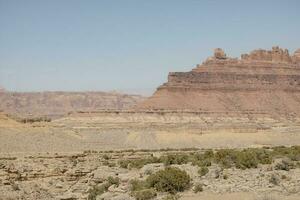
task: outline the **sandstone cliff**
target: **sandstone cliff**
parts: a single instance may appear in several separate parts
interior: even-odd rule
[[[290,56],[288,50],[284,50],[278,47],[273,47],[272,50],[255,50],[247,54],[243,54],[240,59],[227,57],[222,49],[216,49],[214,55],[201,64],[189,72],[169,72],[168,81],[158,88],[154,95],[137,106],[138,109],[187,110],[191,110],[208,113],[238,114],[260,113],[274,115],[285,115],[300,116],[300,49]]]

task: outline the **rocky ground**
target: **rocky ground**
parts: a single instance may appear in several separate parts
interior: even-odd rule
[[[261,118],[220,116],[216,118],[193,113],[110,113],[81,113],[48,122],[23,123],[17,122],[3,114],[0,117],[0,199],[117,199],[121,200],[132,199],[144,200],[133,195],[131,180],[144,180],[152,174],[169,166],[178,168],[187,172],[191,179],[190,187],[176,195],[176,196],[150,189],[155,195],[152,199],[177,199],[190,200],[203,199],[207,200],[222,199],[235,200],[287,199],[294,200],[299,199],[300,191],[300,183],[299,152],[294,153],[292,162],[288,156],[282,154],[272,157],[272,163],[263,163],[243,169],[236,166],[223,166],[223,164],[212,162],[207,168],[209,173],[202,175],[198,172],[202,165],[183,158],[177,154],[186,154],[203,153],[207,148],[216,151],[221,148],[233,148],[242,149],[252,147],[259,148],[266,147],[300,145],[299,124],[298,118],[286,119],[262,117]],[[176,154],[177,162],[167,164],[159,158],[170,154]],[[276,165],[284,159],[289,159],[288,163],[293,162],[293,167],[281,169],[276,169]],[[204,191],[195,192],[197,186]],[[251,156],[246,161],[253,160]]]
[[[177,155],[181,154],[190,155],[194,153],[202,153],[203,150],[195,150],[185,151],[172,150],[150,151],[118,151],[96,152],[87,152],[76,154],[44,154],[22,155],[14,154],[7,155],[2,154],[0,158],[0,199],[94,199],[89,196],[95,186],[105,184],[110,178],[118,178],[117,182],[113,182],[109,186],[106,191],[96,194],[95,199],[101,199],[108,200],[113,199],[117,200],[137,199],[132,196],[130,180],[144,180],[150,175],[166,167],[166,162],[161,162],[138,165],[132,163],[131,167],[124,168],[119,161],[140,161],[144,159],[169,155]],[[190,162],[185,162],[168,165],[186,171],[191,178],[191,186],[187,190],[172,197],[166,193],[158,192],[154,199],[183,199],[187,200],[200,199],[292,199],[298,199],[300,195],[300,169],[296,162],[294,167],[287,169],[277,169],[276,164],[282,158],[277,158],[270,164],[258,164],[258,166],[253,168],[241,169],[234,167],[224,168],[219,164],[213,163],[208,168],[209,171],[204,175],[198,172],[201,167]],[[195,185],[201,185],[203,191],[194,192]]]

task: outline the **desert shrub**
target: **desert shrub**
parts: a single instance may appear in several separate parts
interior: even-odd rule
[[[214,157],[214,155],[213,151],[209,150],[204,153],[195,153],[193,156],[191,161],[193,165],[198,165],[200,167],[204,167],[211,166],[212,161]]]
[[[293,161],[300,161],[300,146],[294,146],[290,147],[278,146],[273,148],[273,152],[272,152],[274,156],[279,157],[285,157],[289,158]]]
[[[300,161],[300,146],[292,146],[291,148],[292,150],[291,155],[290,153],[289,158],[293,161]]]
[[[180,195],[176,194],[168,194],[168,195],[162,198],[162,200],[178,200],[180,197]]]
[[[89,195],[88,193],[88,200],[96,200],[97,196],[102,194],[107,191],[110,186],[109,183],[103,183],[105,184],[97,185],[95,186],[88,191]]]
[[[107,191],[110,186],[115,184],[116,185],[118,186],[119,184],[119,179],[118,177],[114,178],[110,176],[105,183],[101,184],[102,185],[97,185],[92,188],[88,191],[89,195],[88,193],[88,200],[96,200],[96,198],[97,196],[102,194]]]
[[[294,146],[292,147],[285,147],[263,148],[251,148],[242,150],[232,149],[222,149],[215,152],[208,150],[203,153],[197,152],[190,153],[188,152],[183,152],[164,155],[159,158],[151,156],[144,158],[137,159],[131,160],[122,160],[118,162],[119,166],[122,168],[140,168],[147,164],[154,163],[163,163],[168,166],[175,164],[182,165],[190,162],[194,165],[201,167],[206,167],[210,166],[213,162],[219,165],[223,168],[227,168],[234,167],[242,169],[251,168],[256,168],[260,164],[270,164],[273,162],[273,158],[280,157],[285,157],[289,158],[294,161],[300,160],[300,146]],[[161,151],[176,151],[173,149],[164,149]]]
[[[280,161],[282,162],[278,162],[275,166],[275,170],[283,170],[288,171],[293,168],[294,168],[294,165],[292,161],[291,163],[291,161],[287,159],[283,159],[283,160]]]
[[[214,158],[214,152],[211,150],[206,150],[204,154],[204,158],[212,158],[210,159]]]
[[[114,185],[119,186],[120,180],[118,177],[115,177],[115,178],[111,176],[109,176],[107,180],[108,184],[110,185]]]
[[[169,155],[163,156],[160,158],[161,162],[162,162],[167,166],[174,164],[178,164],[179,165],[188,163],[189,159],[188,155],[184,154],[171,154]]]
[[[202,192],[203,190],[203,184],[199,183],[195,185],[193,189],[194,193]]]
[[[192,164],[199,166],[200,167],[206,167],[211,166],[212,162],[210,159],[202,159],[204,160],[199,160],[195,163]]]
[[[148,200],[152,199],[157,196],[157,194],[155,190],[151,188],[149,189],[145,189],[132,192],[132,196],[137,200]]]
[[[290,148],[289,147],[281,146],[277,146],[272,148],[274,153],[278,155],[288,155],[290,152]]]
[[[18,184],[17,184],[13,181],[11,181],[11,186],[14,191],[16,191],[20,190],[20,188]]]
[[[251,168],[255,168],[260,164],[268,164],[272,163],[272,156],[270,152],[268,150],[264,149],[245,149],[241,151],[240,150],[228,149],[223,149],[216,152],[214,157],[214,161],[219,164],[223,167],[225,168],[229,168],[234,166],[241,169]]]
[[[270,151],[266,149],[259,149],[255,148],[257,149],[248,149],[250,150],[254,152],[255,152],[256,156],[257,159],[260,164],[271,164],[273,161],[272,155]]]
[[[236,154],[234,150],[230,149],[222,149],[218,151],[217,151],[214,156],[214,158],[215,162],[219,164],[223,167],[225,168],[229,168],[233,166],[234,166],[234,161],[236,158]]]
[[[107,160],[111,159],[111,156],[110,156],[106,154],[104,154],[103,157],[103,159]]]
[[[130,162],[129,160],[120,160],[118,163],[121,168],[128,168],[128,166]]]
[[[227,180],[228,179],[228,175],[226,174],[224,174],[223,177],[223,179]]]
[[[269,182],[273,184],[274,185],[279,185],[280,180],[279,180],[278,176],[277,176],[274,174],[272,174],[269,180]]]
[[[236,152],[236,156],[234,162],[236,167],[241,169],[252,168],[257,168],[257,166],[259,163],[257,156],[255,152],[247,149],[248,150],[238,151]]]
[[[293,161],[300,161],[300,146],[293,146],[289,148],[291,149],[290,150],[288,155],[286,156]]]
[[[206,175],[209,171],[210,170],[206,167],[201,167],[198,171],[199,175],[202,176]]]
[[[108,162],[108,165],[106,166],[112,167],[116,167],[116,163],[112,162]]]
[[[27,123],[42,122],[51,122],[51,118],[43,117],[38,117],[34,118],[27,118],[19,119],[16,121],[23,123]]]
[[[167,167],[166,169],[162,170],[159,171],[154,174],[150,175],[146,180],[147,184],[151,187],[153,187],[158,191],[164,192],[168,192],[174,194],[174,193],[183,191],[189,187],[190,183],[190,176],[184,171],[177,168],[171,167]]]
[[[110,162],[106,160],[101,163],[105,166],[109,166]]]
[[[134,179],[135,180],[131,180],[130,183],[130,189],[133,193],[133,191],[137,191],[142,190],[150,188],[149,187],[146,182],[146,181]]]
[[[281,174],[281,179],[287,179],[287,176],[283,174],[282,176]]]
[[[116,167],[116,163],[114,162],[110,162],[107,160],[105,160],[101,163],[105,166],[114,167]]]
[[[122,168],[136,168],[138,169],[143,167],[144,165],[154,163],[159,163],[162,161],[159,158],[151,156],[151,157],[139,159],[129,160],[120,160],[119,162],[119,166]]]

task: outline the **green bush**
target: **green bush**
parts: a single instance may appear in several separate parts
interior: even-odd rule
[[[104,154],[103,157],[103,159],[107,160],[111,159],[111,156],[110,156],[106,154]]]
[[[245,149],[241,151],[240,150],[228,149],[223,149],[216,152],[214,158],[215,162],[219,164],[223,167],[225,168],[229,168],[234,166],[241,169],[251,168],[255,168],[260,164],[271,164],[272,162],[272,156],[270,152],[268,150],[264,149]]]
[[[214,155],[213,151],[209,150],[204,153],[197,153],[193,154],[192,158],[191,159],[192,164],[194,165],[198,165],[200,167],[206,167],[211,166],[212,161],[214,157]]]
[[[229,168],[233,166],[234,166],[234,161],[236,158],[236,154],[234,150],[230,149],[222,149],[218,151],[217,151],[214,156],[214,158],[215,162],[219,164],[223,167],[225,168]]]
[[[130,162],[129,160],[120,160],[118,163],[121,168],[126,168],[124,169],[128,168],[128,166]]]
[[[161,162],[162,162],[167,166],[174,164],[178,164],[179,165],[188,163],[189,159],[188,155],[184,154],[171,154],[169,155],[163,156],[160,158]]]
[[[280,156],[284,155],[287,155],[291,153],[291,148],[283,146],[277,146],[272,148],[273,150],[273,154],[276,155],[282,155]]]
[[[288,157],[293,161],[300,161],[300,146],[292,146],[291,148],[291,152]]]
[[[96,200],[96,198],[97,196],[102,194],[107,191],[110,186],[109,183],[105,183],[103,184],[94,186],[92,189],[90,189],[88,193],[89,193],[88,196],[88,200]]]
[[[181,192],[188,188],[190,184],[190,176],[184,171],[177,168],[171,167],[167,167],[166,169],[162,170],[159,171],[154,174],[150,175],[146,180],[148,186],[153,187],[158,191],[164,192],[168,192],[172,194],[176,193],[177,192]]]
[[[149,189],[145,189],[132,192],[132,196],[137,200],[148,200],[152,199],[157,196],[157,194],[155,190],[151,188]]]
[[[126,168],[128,169],[135,168],[139,169],[143,167],[144,165],[154,163],[159,163],[162,161],[159,158],[150,156],[151,157],[146,158],[130,160],[123,160],[119,161],[119,166],[122,168]]]
[[[214,158],[214,152],[211,150],[206,150],[204,154],[204,158],[209,158],[210,159]]]
[[[212,162],[210,159],[202,159],[204,160],[199,160],[195,163],[192,164],[194,165],[198,165],[200,167],[206,167],[211,166]]]
[[[250,150],[244,150],[240,152],[236,152],[236,156],[234,162],[236,167],[241,169],[252,168],[257,168],[257,166],[259,162],[257,158],[257,156],[255,152]]]
[[[195,185],[193,189],[194,193],[202,192],[203,190],[203,184],[199,183]]]
[[[113,178],[115,177],[109,176],[107,180],[109,185],[114,185],[119,186],[120,179],[117,177]]]
[[[287,176],[283,174],[282,176],[281,174],[281,179],[287,179],[288,177]]]
[[[300,146],[286,147],[280,146],[282,147],[266,148],[250,148],[242,150],[236,149],[223,149],[215,151],[208,150],[203,153],[198,151],[196,152],[181,152],[164,155],[158,158],[157,157],[149,156],[145,158],[142,158],[130,160],[122,160],[118,162],[120,167],[129,169],[134,168],[140,168],[147,164],[154,163],[163,163],[168,166],[175,164],[182,165],[190,162],[194,165],[201,167],[207,167],[214,163],[219,165],[223,168],[229,168],[234,167],[242,169],[251,168],[256,168],[260,164],[271,164],[274,158],[288,158],[294,161],[300,161]],[[111,165],[107,162],[102,162],[107,165]],[[108,159],[108,157],[104,156],[103,159]],[[295,165],[295,167],[300,165]],[[280,166],[277,167],[280,169]]]
[[[107,191],[110,186],[115,184],[116,185],[118,186],[119,184],[119,179],[118,177],[114,178],[110,176],[105,183],[101,184],[102,185],[97,185],[92,188],[88,191],[89,195],[88,193],[88,200],[96,200],[96,198],[97,196],[102,194]]]
[[[223,179],[227,180],[228,179],[228,175],[226,174],[224,174],[223,177]]]
[[[51,122],[51,118],[45,117],[38,117],[34,118],[27,118],[19,119],[16,121],[23,123],[28,123],[43,122]]]
[[[300,146],[294,146],[290,147],[278,146],[279,147],[274,147],[273,150],[273,155],[277,157],[285,157],[289,158],[293,161],[300,161]]]
[[[272,155],[270,151],[265,149],[250,149],[255,152],[257,158],[260,164],[271,164],[273,161]]]
[[[146,182],[147,181],[145,181],[134,179],[135,180],[131,180],[130,183],[130,189],[133,193],[133,191],[137,191],[147,189],[149,188]]]
[[[202,176],[206,175],[209,171],[210,170],[206,167],[201,167],[198,171],[199,175]]]

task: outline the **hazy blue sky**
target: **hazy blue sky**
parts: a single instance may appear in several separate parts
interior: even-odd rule
[[[9,90],[20,91],[65,90],[97,90],[148,91],[155,88],[167,80],[168,71],[188,71],[207,57],[212,54],[212,49],[219,47],[224,48],[229,56],[236,57],[255,48],[270,48],[274,45],[279,45],[292,51],[300,47],[300,0],[294,0],[197,0],[86,0],[18,0],[0,0],[0,84]]]

